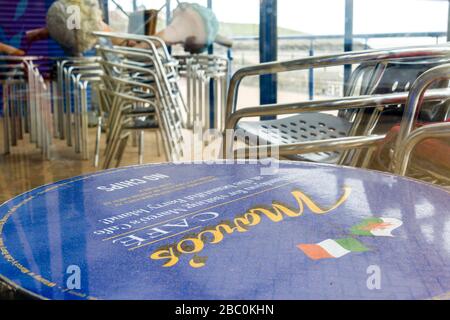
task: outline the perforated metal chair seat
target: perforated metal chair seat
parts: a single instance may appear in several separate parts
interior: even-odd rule
[[[259,144],[275,144],[277,145],[295,143],[306,141],[320,140],[338,138],[347,136],[352,124],[345,119],[328,114],[322,113],[304,113],[306,114],[297,115],[275,120],[261,121],[243,121],[238,124],[238,130],[236,134],[238,138],[246,140],[247,143],[257,142],[259,137]],[[334,163],[339,159],[340,152],[325,152],[288,156],[285,157],[294,160]]]

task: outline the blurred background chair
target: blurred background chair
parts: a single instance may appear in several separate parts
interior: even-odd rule
[[[164,147],[167,158],[172,161],[178,161],[182,156],[183,139],[182,128],[185,116],[185,107],[177,84],[178,76],[175,61],[167,54],[167,50],[160,40],[149,37],[108,33],[99,33],[99,36],[109,40],[117,36],[123,39],[145,41],[151,49],[139,49],[120,46],[113,46],[107,41],[97,49],[102,58],[105,74],[103,82],[106,92],[116,92],[114,97],[110,96],[109,100],[114,102],[109,108],[109,118],[107,122],[107,132],[115,132],[107,136],[107,148],[104,167],[110,167],[112,157],[120,159],[126,144],[126,138],[122,138],[120,131],[127,130],[160,129]],[[117,126],[122,122],[124,114],[118,98],[128,102],[133,101],[139,104],[151,104],[156,118],[146,119],[140,114],[140,122],[135,122],[119,129]],[[142,151],[143,146],[142,131],[139,144]],[[121,145],[117,147],[117,139],[122,139]],[[122,97],[117,97],[117,93],[121,93]],[[137,110],[137,105],[131,109]],[[123,88],[126,92],[120,92]]]
[[[6,155],[11,152],[11,147],[17,145],[17,141],[23,138],[24,133],[29,133],[30,142],[35,144],[40,150],[45,159],[50,159],[50,155],[54,126],[53,122],[52,103],[52,85],[50,79],[45,79],[39,70],[40,64],[48,64],[47,60],[41,57],[9,57],[2,56],[0,59],[0,77],[3,94],[3,151]]]
[[[412,86],[408,98],[403,116],[400,123],[392,128],[384,142],[379,149],[378,165],[387,159],[391,161],[387,164],[387,170],[401,175],[405,175],[450,188],[450,120],[447,106],[444,102],[438,105],[436,113],[445,115],[441,121],[428,122],[418,121],[420,115],[426,103],[424,98],[434,84],[450,80],[450,64],[445,64],[431,69],[420,76]],[[381,159],[382,153],[387,158]],[[450,94],[446,102],[450,100]]]
[[[57,122],[57,136],[61,139],[65,139],[68,146],[74,146],[75,153],[80,154],[83,160],[89,160],[89,137],[88,133],[89,119],[89,110],[94,114],[98,113],[98,86],[103,73],[97,57],[72,57],[58,60],[56,64],[56,81],[58,90],[54,100],[56,104],[54,111]],[[90,100],[87,93],[90,93]]]
[[[180,74],[186,78],[187,88],[186,87],[187,107],[189,116],[187,124],[189,128],[193,128],[195,120],[201,124],[204,130],[212,128],[222,131],[225,125],[225,115],[226,97],[228,88],[229,70],[230,68],[228,59],[216,55],[200,54],[192,55],[180,55],[173,57],[179,61]]]

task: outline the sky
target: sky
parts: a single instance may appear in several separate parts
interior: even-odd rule
[[[424,32],[447,31],[448,1],[436,0],[354,0],[354,33]],[[344,34],[344,8],[345,0],[278,0],[278,26],[313,34]],[[219,20],[224,22],[245,23],[259,23],[259,0],[213,0],[214,10]],[[138,5],[143,5],[147,8],[160,8],[166,0],[138,0]],[[116,0],[127,10],[132,10],[132,0]],[[206,5],[206,0],[190,0],[199,4]],[[176,1],[172,0],[172,7],[176,7]],[[112,4],[109,8],[115,8]]]

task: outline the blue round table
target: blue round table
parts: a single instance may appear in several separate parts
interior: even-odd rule
[[[279,162],[278,170],[272,171],[259,164],[167,164],[140,166],[112,170],[74,178],[38,188],[19,196],[0,206],[0,277],[16,290],[35,297],[54,299],[355,299],[407,299],[450,298],[450,195],[446,191],[430,185],[381,173],[349,168],[303,163]]]

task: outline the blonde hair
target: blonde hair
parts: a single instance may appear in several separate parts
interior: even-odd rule
[[[94,31],[98,31],[102,29],[102,13],[97,0],[58,0],[52,4],[47,14],[47,26],[51,37],[56,41],[69,53],[73,55],[80,55],[86,51],[90,50],[95,45],[97,38],[91,33]],[[67,8],[71,6],[78,6],[80,9],[80,29],[69,30],[67,27],[67,23],[71,15],[67,12]]]

